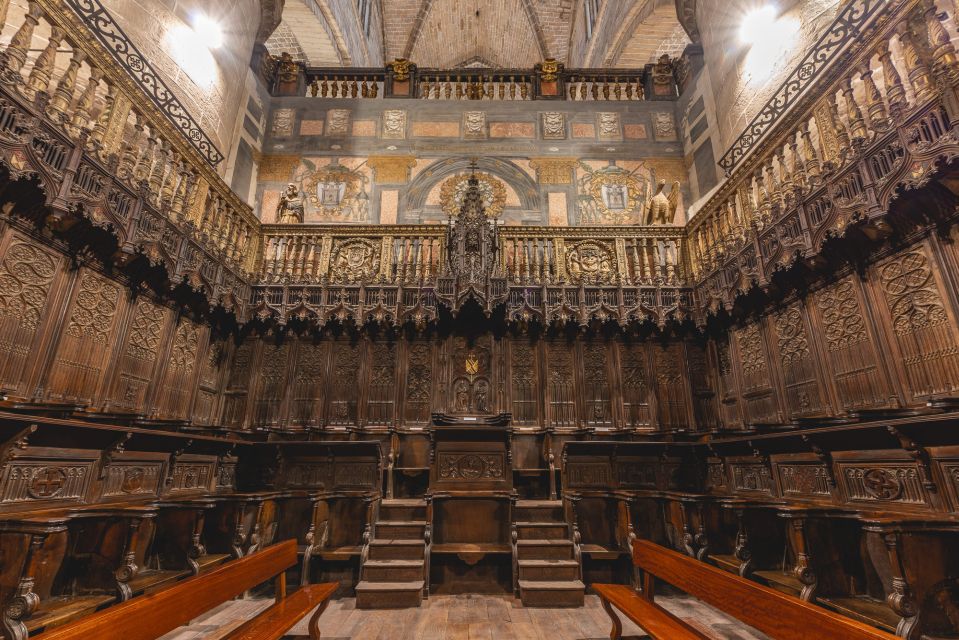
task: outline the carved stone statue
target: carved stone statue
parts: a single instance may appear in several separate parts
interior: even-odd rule
[[[679,201],[680,183],[676,180],[672,186],[669,195],[664,192],[666,184],[665,180],[660,180],[657,186],[657,192],[649,201],[646,219],[646,224],[657,225],[657,224],[666,225],[673,224],[678,206]]]
[[[297,187],[294,183],[289,183],[285,191],[281,196],[277,208],[276,214],[277,222],[281,224],[302,223],[304,220],[304,203]]]

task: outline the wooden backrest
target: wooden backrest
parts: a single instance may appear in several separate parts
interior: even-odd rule
[[[841,638],[845,640],[902,640],[896,636],[852,620],[815,605],[735,575],[645,540],[635,540],[633,544],[633,561],[636,566],[777,640],[808,640],[812,638]]]
[[[297,563],[297,548],[295,540],[287,540],[226,564],[206,574],[187,579],[159,592],[135,598],[73,622],[50,630],[37,636],[41,640],[87,640],[91,638],[122,638],[126,640],[153,640],[251,588],[280,574]]]

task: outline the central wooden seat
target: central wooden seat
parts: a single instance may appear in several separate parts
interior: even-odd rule
[[[309,624],[310,637],[314,640],[320,638],[318,619],[339,583],[329,583],[305,586],[286,597],[285,570],[298,564],[296,540],[287,540],[228,563],[203,575],[187,579],[160,591],[132,599],[39,635],[40,640],[86,640],[92,638],[121,638],[125,640],[153,640],[187,623],[216,606],[229,600],[262,583],[275,578],[277,602],[258,616],[237,629],[228,637],[263,640],[280,638],[311,610],[318,607]]]

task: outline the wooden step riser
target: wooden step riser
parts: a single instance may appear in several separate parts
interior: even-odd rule
[[[376,529],[376,537],[382,539],[405,540],[422,540],[424,536],[425,525],[391,525],[377,524]]]
[[[514,511],[513,517],[514,521],[561,523],[565,520],[562,507],[534,508],[523,508],[517,507]]]
[[[518,539],[525,540],[534,539],[538,540],[551,539],[568,539],[567,529],[566,525],[553,525],[546,527],[542,526],[532,527],[520,526],[517,526]]]
[[[363,568],[363,580],[371,582],[409,582],[424,579],[424,565],[416,567],[371,567],[367,566]]]
[[[422,598],[422,589],[410,591],[361,591],[357,590],[355,605],[357,609],[375,609],[421,607]]]
[[[584,604],[584,589],[564,590],[537,590],[521,589],[521,600],[524,606],[529,607],[582,607]]]
[[[572,546],[520,546],[518,549],[518,559],[523,560],[535,560],[539,559],[546,560],[551,560],[555,559],[562,560],[569,560],[573,559],[572,550]]]
[[[578,567],[574,566],[566,567],[521,567],[519,569],[519,580],[538,581],[571,581],[579,579],[578,571]]]
[[[373,560],[383,560],[402,559],[419,560],[424,558],[424,553],[425,545],[423,546],[370,546],[369,558]]]
[[[384,521],[426,521],[426,507],[386,506],[381,505],[379,511],[379,520]]]

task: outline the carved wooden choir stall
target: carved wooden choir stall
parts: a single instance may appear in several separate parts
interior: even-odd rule
[[[656,628],[698,636],[654,603],[653,580],[689,590],[748,623],[756,613],[721,596],[722,585],[828,629],[854,629],[858,637],[938,640],[959,637],[959,79],[951,23],[932,0],[844,2],[822,40],[813,54],[841,63],[807,67],[802,87],[722,158],[728,174],[685,227],[663,225],[551,227],[506,226],[490,208],[474,164],[463,158],[458,205],[443,225],[304,225],[298,193],[284,195],[282,224],[262,224],[219,176],[215,146],[145,97],[135,69],[123,69],[89,29],[117,29],[106,17],[92,26],[67,2],[29,0],[0,59],[0,599],[4,640],[70,637],[129,611],[174,610],[205,584],[210,607],[241,590],[269,594],[261,583],[275,576],[278,603],[235,635],[282,634],[307,610],[333,596],[355,596],[357,608],[414,607],[435,593],[512,593],[527,606],[581,606],[591,585],[614,608]],[[553,61],[528,74],[463,72],[456,91],[489,99],[519,90],[525,100],[609,99],[620,92],[620,79],[562,69]],[[398,61],[384,70],[331,81],[373,100],[450,99],[454,84],[441,73]],[[331,80],[288,59],[274,65],[270,88],[292,100],[326,99]],[[664,69],[622,75],[630,98],[676,100],[669,60]],[[657,224],[674,216],[676,187],[643,206]]]

